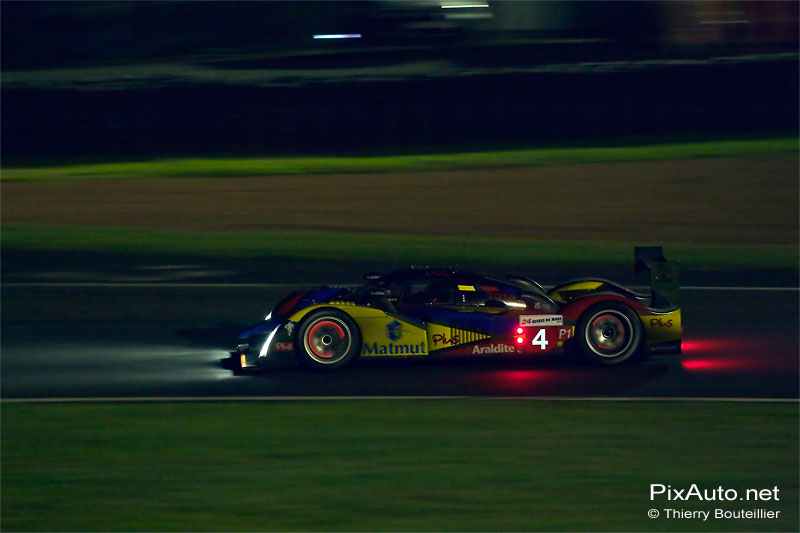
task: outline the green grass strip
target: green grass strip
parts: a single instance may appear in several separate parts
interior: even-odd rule
[[[657,160],[708,157],[737,156],[798,151],[798,138],[777,138],[763,140],[717,141],[618,147],[550,148],[524,150],[375,157],[288,157],[266,158],[194,158],[54,166],[23,168],[3,168],[0,178],[5,181],[130,178],[248,176],[327,173],[399,172],[467,169],[491,167],[528,166],[575,163]]]
[[[798,247],[790,245],[712,245],[673,243],[636,243],[580,241],[554,241],[485,237],[433,236],[369,233],[342,233],[280,230],[268,231],[233,231],[227,232],[163,230],[132,228],[56,227],[18,226],[3,225],[1,234],[3,248],[37,250],[104,252],[135,254],[191,255],[208,257],[297,259],[396,262],[402,264],[420,264],[463,265],[472,264],[545,265],[571,264],[630,265],[634,245],[664,244],[667,257],[679,260],[685,268],[798,268]]]
[[[2,522],[5,531],[793,531],[798,524],[798,405],[794,403],[677,403],[541,402],[502,400],[365,401],[167,404],[2,404]],[[669,501],[663,496],[650,501],[651,482],[683,489],[734,489],[743,498],[749,489],[777,489],[778,501]],[[781,511],[777,519],[668,520],[663,509]],[[486,380],[542,380],[554,378],[545,370],[487,373]],[[647,518],[649,509],[660,510],[660,519]]]

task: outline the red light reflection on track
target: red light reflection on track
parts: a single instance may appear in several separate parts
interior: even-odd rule
[[[682,349],[683,353],[706,352],[717,352],[725,350],[730,347],[727,341],[718,339],[692,339],[682,341]]]
[[[750,366],[749,361],[745,361],[733,359],[696,359],[692,360],[685,360],[681,361],[681,365],[685,370],[696,371],[718,371],[742,369]]]
[[[512,391],[518,393],[531,393],[540,384],[549,381],[548,376],[551,372],[539,370],[520,370],[507,370],[492,372],[490,378],[492,383],[508,391]]]
[[[774,357],[770,350],[765,348],[763,340],[754,337],[722,338],[692,338],[682,341],[682,353],[679,357],[680,364],[684,370],[691,372],[727,372],[746,371],[750,372],[771,371],[793,366],[790,362],[781,357]]]

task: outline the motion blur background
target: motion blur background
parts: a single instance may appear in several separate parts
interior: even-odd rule
[[[530,2],[406,1],[356,2],[5,2],[2,7],[3,157],[6,165],[56,158],[127,157],[200,154],[271,154],[421,152],[615,140],[639,141],[650,136],[684,139],[727,136],[742,137],[797,130],[798,4],[790,1]]]
[[[692,0],[668,2],[496,2],[440,0],[319,2],[6,2],[3,38],[11,45],[3,51],[4,67],[10,69],[125,59],[136,60],[157,58],[175,54],[229,53],[233,52],[262,54],[310,50],[309,39],[316,35],[362,35],[353,49],[362,50],[424,46],[448,48],[492,44],[542,45],[528,49],[527,61],[539,62],[555,47],[565,56],[569,44],[593,43],[588,49],[616,49],[618,53],[632,57],[678,51],[699,54],[709,51],[747,50],[752,52],[795,51],[798,26],[797,3],[782,1],[724,1]]]

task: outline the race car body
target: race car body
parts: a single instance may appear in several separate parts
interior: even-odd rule
[[[449,268],[406,268],[383,274],[367,274],[365,284],[355,288],[324,288],[293,293],[279,303],[263,321],[243,332],[234,355],[241,368],[258,367],[277,352],[292,352],[304,366],[324,370],[343,367],[359,357],[462,356],[532,355],[572,347],[591,361],[603,364],[620,363],[641,352],[679,353],[682,330],[680,309],[677,303],[677,266],[661,256],[660,248],[637,249],[637,268],[650,275],[651,294],[638,294],[610,281],[590,278],[569,281],[546,291],[536,281],[520,276],[508,276],[503,280]]]

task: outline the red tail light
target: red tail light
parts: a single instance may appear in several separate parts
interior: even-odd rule
[[[520,327],[517,327],[515,331],[516,334],[515,339],[515,344],[520,345],[524,344],[525,340],[524,332],[524,328]]]

